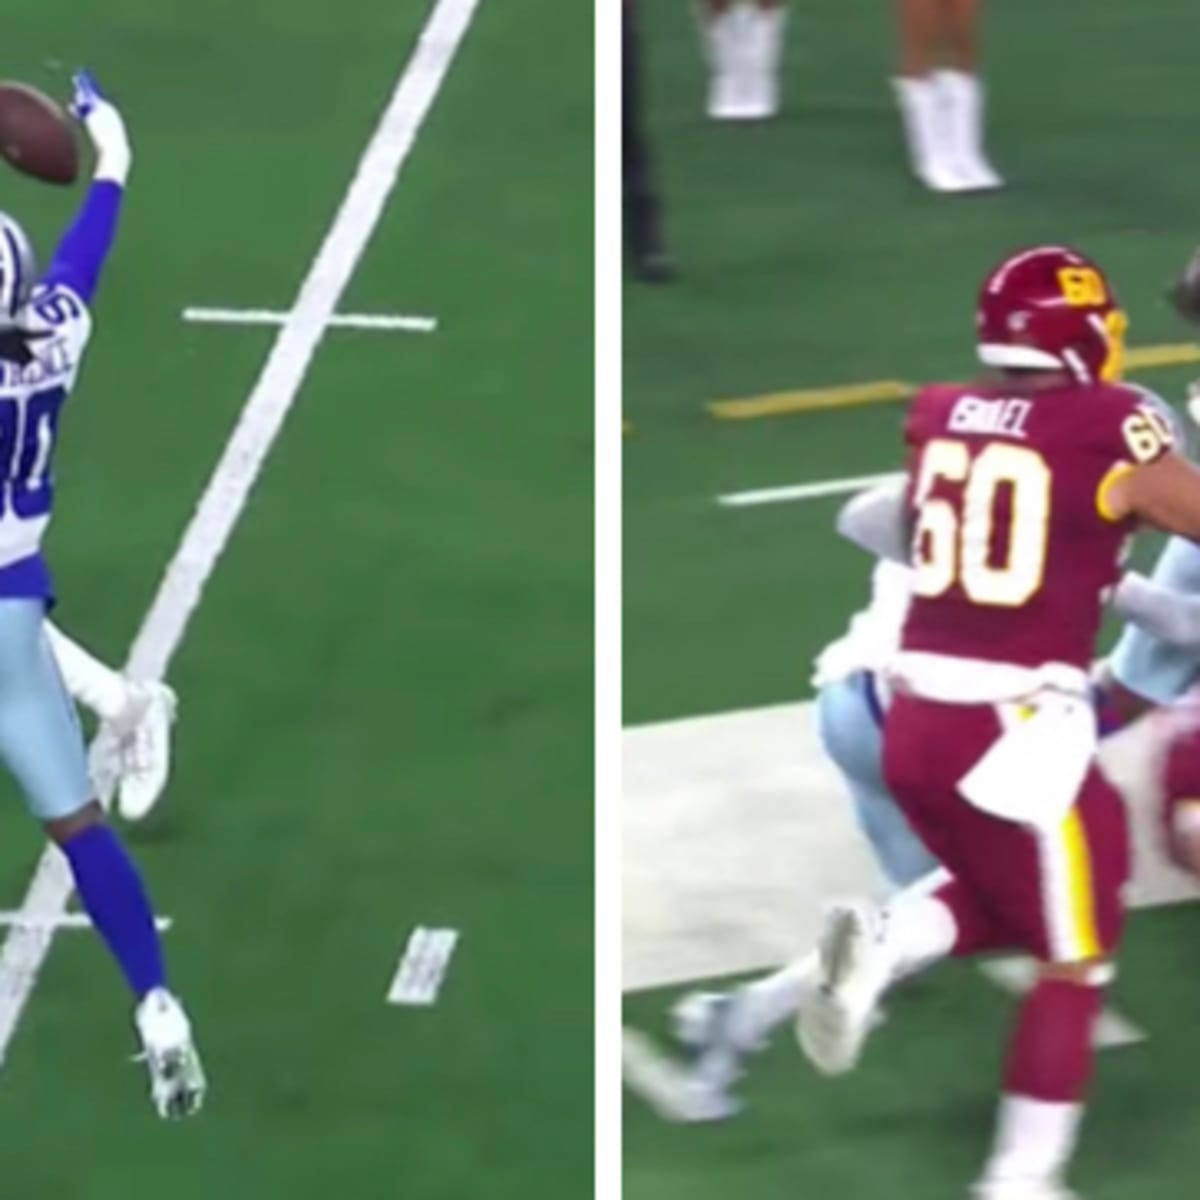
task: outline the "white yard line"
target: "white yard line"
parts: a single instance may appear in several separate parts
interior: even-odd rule
[[[207,582],[225,548],[337,306],[379,220],[389,196],[479,4],[479,0],[438,0],[381,120],[363,154],[348,192],[311,266],[230,439],[178,547],[133,644],[128,661],[128,672],[142,678],[161,678],[179,644]],[[55,932],[53,921],[64,913],[73,888],[65,857],[49,845],[40,859],[19,911],[29,924],[12,926],[0,952],[0,1066],[4,1061],[20,1019],[44,963]]]
[[[716,498],[716,503],[723,507],[746,507],[791,502],[856,492],[880,484],[893,482],[902,478],[902,473],[889,473],[859,476],[827,481],[723,494]]]
[[[329,328],[351,329],[366,331],[429,333],[435,332],[438,326],[437,317],[407,314],[350,314],[333,314],[327,323]],[[189,307],[182,311],[183,320],[190,323],[253,326],[282,326],[288,321],[289,312],[260,309],[240,309]]]
[[[0,926],[18,926],[56,929],[89,929],[93,927],[90,918],[84,913],[62,913],[57,916],[45,917],[32,917],[22,911],[6,910],[0,912]],[[172,926],[171,918],[158,917],[154,921],[159,932],[167,932]]]

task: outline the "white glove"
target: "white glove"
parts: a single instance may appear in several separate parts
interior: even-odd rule
[[[132,165],[132,151],[124,121],[116,107],[106,99],[95,79],[89,71],[81,70],[73,76],[74,94],[70,108],[72,113],[86,128],[96,150],[96,164],[93,177],[98,181],[111,181],[122,185],[126,183]]]

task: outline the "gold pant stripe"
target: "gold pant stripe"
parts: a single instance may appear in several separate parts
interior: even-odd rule
[[[1100,956],[1103,952],[1097,927],[1093,901],[1093,884],[1090,854],[1085,832],[1078,808],[1074,806],[1064,820],[1062,831],[1066,861],[1070,922],[1079,955],[1084,958]]]

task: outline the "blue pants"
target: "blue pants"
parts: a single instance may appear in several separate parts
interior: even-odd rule
[[[940,866],[914,832],[887,787],[882,774],[883,738],[882,721],[867,672],[857,672],[845,680],[821,687],[816,698],[819,734],[826,751],[841,772],[849,788],[859,822],[887,879],[896,888],[906,887]]]
[[[1117,681],[1132,692],[1157,704],[1165,704],[1179,697],[1200,677],[1200,652],[1179,648],[1158,640],[1129,622],[1125,627],[1109,661],[1110,668]],[[1192,595],[1200,594],[1200,546],[1182,538],[1173,537],[1168,540],[1155,565],[1151,578],[1160,585]]]
[[[77,713],[63,683],[44,631],[45,606],[38,600],[0,599],[0,759],[18,782],[32,815],[41,822],[69,817],[89,802],[91,791],[85,747]]]

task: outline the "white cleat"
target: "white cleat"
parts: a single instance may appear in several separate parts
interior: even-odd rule
[[[711,78],[707,112],[712,120],[727,122],[743,122],[764,120],[776,114],[778,104],[776,83],[770,76],[761,77],[743,71],[716,71]]]
[[[1055,1181],[1035,1180],[1009,1180],[1001,1182],[980,1182],[973,1187],[970,1194],[970,1200],[1079,1200],[1078,1196]]]
[[[944,161],[931,161],[914,166],[914,173],[919,181],[929,190],[941,194],[953,194],[967,192],[972,190],[968,182],[959,172],[956,167]]]
[[[827,913],[818,948],[820,964],[820,984],[805,1000],[798,1011],[796,1031],[802,1050],[817,1069],[828,1076],[848,1072],[857,1064],[868,1034],[878,1023],[877,1004],[893,975],[893,963],[884,938],[886,918],[876,907],[854,903],[834,906]]]
[[[954,169],[960,182],[959,191],[970,192],[997,190],[1005,187],[1005,181],[981,154],[968,158],[960,158]]]
[[[692,1056],[692,1066],[688,1079],[689,1099],[687,1119],[698,1123],[728,1119],[740,1112],[741,1104],[728,1090],[743,1074],[744,1052],[732,1037],[732,1015],[738,1002],[738,993],[693,992],[686,995],[672,1009],[673,1032],[676,1039]]]
[[[155,988],[144,997],[135,1010],[135,1023],[143,1048],[142,1060],[146,1063],[150,1079],[152,1100],[160,1118],[172,1119],[193,1115],[201,1109],[206,1089],[205,1075],[193,1039],[190,1023],[179,1001],[167,989]]]
[[[171,758],[171,731],[177,710],[177,696],[169,686],[158,681],[142,682],[130,683],[132,697],[128,712],[120,723],[117,747],[118,763],[117,810],[125,820],[136,821],[145,817],[160,799],[169,777]]]

